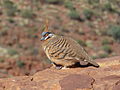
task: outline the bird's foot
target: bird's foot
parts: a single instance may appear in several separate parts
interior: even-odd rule
[[[61,66],[57,66],[54,68],[58,70],[65,69],[70,69],[70,68],[63,66],[65,67]]]
[[[63,68],[63,66],[56,66],[55,69],[59,70]]]
[[[64,69],[71,69],[65,66],[61,68]]]
[[[53,67],[58,70],[62,69],[63,66],[61,65],[55,64],[57,63],[52,62]]]

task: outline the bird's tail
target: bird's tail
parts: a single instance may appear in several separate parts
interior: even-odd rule
[[[93,60],[89,60],[88,62],[94,66],[97,67],[99,67],[99,65]]]

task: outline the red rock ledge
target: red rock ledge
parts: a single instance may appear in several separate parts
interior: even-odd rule
[[[0,79],[0,90],[120,90],[120,56],[118,56],[116,57],[108,58],[96,60],[100,65],[102,67],[98,68],[91,67],[83,68],[74,68],[70,69],[56,70],[51,68],[43,71],[41,71],[37,73],[32,76],[22,76],[11,78],[4,79]]]

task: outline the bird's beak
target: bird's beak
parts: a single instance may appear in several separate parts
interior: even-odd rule
[[[41,41],[45,40],[45,37],[43,37],[40,39]]]

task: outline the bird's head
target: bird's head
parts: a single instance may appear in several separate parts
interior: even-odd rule
[[[46,24],[43,28],[43,31],[41,35],[42,36],[41,41],[44,41],[49,39],[55,36],[55,34],[54,34],[48,30],[48,20],[46,19],[45,25]]]
[[[40,35],[42,35],[41,41],[44,41],[49,39],[55,36],[54,35],[54,34],[50,32],[44,32]]]

